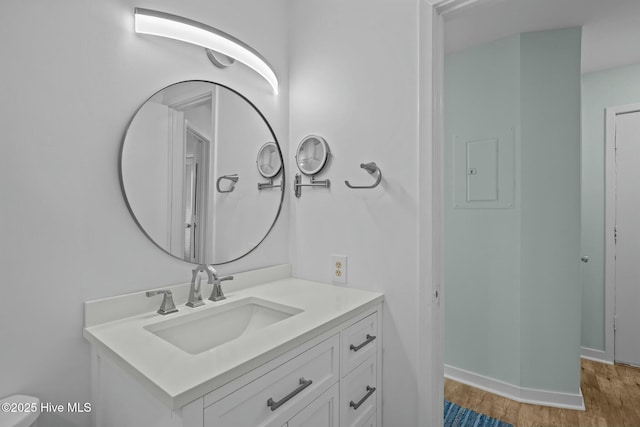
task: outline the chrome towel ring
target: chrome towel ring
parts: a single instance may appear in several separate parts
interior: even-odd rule
[[[216,187],[219,193],[229,193],[234,191],[235,189],[235,184],[238,182],[239,178],[237,174],[232,174],[234,175],[224,175],[218,178],[216,183]],[[223,179],[229,180],[231,182],[227,190],[222,190],[220,186],[220,184]]]
[[[346,186],[353,189],[372,189],[376,187],[380,184],[382,177],[382,173],[380,169],[375,162],[371,162],[367,163],[360,163],[360,167],[368,172],[369,174],[373,175],[378,171],[378,176],[376,180],[372,185],[366,186],[355,186],[350,184],[349,181],[345,181]]]

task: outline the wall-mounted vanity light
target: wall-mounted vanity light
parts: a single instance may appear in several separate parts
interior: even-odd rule
[[[255,50],[241,41],[230,35],[217,29],[196,21],[179,16],[152,10],[140,8],[135,8],[134,12],[135,24],[135,31],[139,33],[165,37],[197,45],[213,51],[207,55],[216,66],[227,66],[235,60],[245,64],[266,79],[273,89],[274,94],[278,94],[278,82],[276,74],[266,60]],[[215,54],[216,52],[225,55],[221,57]]]

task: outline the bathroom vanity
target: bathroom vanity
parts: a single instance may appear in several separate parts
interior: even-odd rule
[[[276,136],[263,114],[246,97],[229,87],[213,82],[190,80],[163,87],[142,104],[130,122],[122,144],[119,168],[124,199],[137,225],[152,242],[169,255],[197,265],[190,283],[86,302],[84,336],[92,345],[92,422],[96,427],[256,427],[335,426],[354,427],[381,425],[381,402],[382,294],[291,278],[290,266],[284,265],[243,273],[230,277],[218,277],[212,266],[231,262],[249,255],[269,235],[281,212],[285,186],[284,159]],[[313,182],[295,187],[329,185],[329,180],[314,179],[327,163],[330,148],[321,137],[312,137],[300,146],[296,161]],[[208,271],[208,283],[200,288],[199,271]],[[319,151],[324,153],[322,161],[315,162]],[[202,300],[202,296],[211,294],[211,300]]]
[[[85,303],[85,326],[83,334],[92,346],[92,379],[93,423],[99,427],[113,426],[196,427],[320,426],[369,427],[381,424],[381,404],[382,294],[290,278],[290,266],[284,265],[234,275],[235,279],[224,284],[227,299],[219,302],[206,301],[204,306],[193,308],[185,306],[189,283],[169,287],[179,311],[165,316],[156,313],[160,299],[146,298],[142,292]]]

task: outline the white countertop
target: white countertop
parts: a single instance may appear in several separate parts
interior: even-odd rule
[[[222,286],[228,299],[218,302],[205,301],[205,306],[190,309],[176,300],[179,312],[165,316],[159,315],[154,311],[96,324],[88,321],[91,304],[100,305],[102,301],[88,302],[85,306],[85,327],[82,335],[94,345],[99,355],[107,358],[131,374],[172,409],[177,409],[343,322],[349,318],[378,304],[383,300],[383,294],[358,290],[292,278],[286,278],[234,291],[232,286]],[[148,331],[143,327],[172,318],[176,318],[213,307],[219,307],[250,296],[304,310],[298,314],[236,339],[198,354],[189,354]],[[132,298],[140,298],[138,294],[132,294]],[[156,300],[158,307],[161,300]],[[202,291],[205,298],[208,294]]]

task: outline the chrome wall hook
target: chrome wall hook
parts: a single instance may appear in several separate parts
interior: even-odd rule
[[[346,186],[353,189],[372,189],[376,187],[380,184],[382,177],[381,171],[374,161],[367,163],[360,163],[360,167],[365,170],[370,174],[373,175],[378,171],[378,176],[374,184],[367,186],[355,186],[350,184],[349,181],[345,181]]]
[[[229,193],[234,191],[235,189],[235,184],[238,182],[239,178],[237,174],[232,174],[234,175],[224,175],[218,178],[216,185],[217,191],[221,193]],[[226,190],[222,190],[220,186],[220,182],[224,179],[231,181],[229,188]]]

